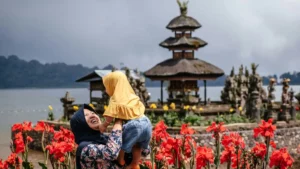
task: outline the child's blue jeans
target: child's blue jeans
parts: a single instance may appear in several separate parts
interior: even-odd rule
[[[125,124],[123,126],[122,142],[122,146],[121,149],[125,151],[127,153],[131,153],[132,149],[132,147],[136,144],[142,148],[143,149],[147,149],[151,139],[152,131],[152,125],[149,119],[144,114],[143,116],[137,119],[130,120]]]

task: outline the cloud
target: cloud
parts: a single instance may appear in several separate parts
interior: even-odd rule
[[[159,43],[173,34],[165,27],[171,19],[179,15],[179,9],[175,0],[154,1],[128,0],[120,1],[114,0],[108,1],[94,0],[86,1],[72,0],[60,1],[56,0],[48,1],[31,0],[26,2],[20,1],[1,0],[0,5],[0,55],[6,55],[15,54],[26,60],[35,59],[45,62],[65,62],[69,64],[82,64],[90,67],[95,66],[101,67],[111,63],[117,66],[122,62],[130,67],[146,70],[160,62],[171,57],[171,52],[158,46]],[[226,72],[230,71],[231,67],[243,64],[249,67],[252,61],[260,64],[259,70],[260,74],[278,74],[288,71],[298,70],[299,57],[300,33],[300,1],[294,0],[267,0],[263,1],[255,0],[212,0],[206,1],[190,0],[188,8],[188,14],[198,20],[203,26],[192,34],[208,42],[207,46],[198,50],[196,56],[221,68]]]

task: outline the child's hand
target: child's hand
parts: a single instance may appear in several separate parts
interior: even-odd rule
[[[102,123],[99,125],[99,129],[101,133],[105,132],[107,128],[107,126]]]

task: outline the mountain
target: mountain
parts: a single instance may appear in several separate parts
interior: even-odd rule
[[[20,59],[17,56],[13,55],[6,58],[0,55],[0,77],[1,81],[0,84],[0,88],[49,88],[72,87],[87,87],[89,84],[81,83],[75,83],[75,80],[91,72],[96,69],[100,69],[98,67],[90,68],[84,67],[80,64],[76,65],[67,65],[64,63],[60,63],[42,64],[36,60],[32,60],[28,62]]]
[[[0,89],[11,88],[53,88],[76,87],[88,87],[88,83],[76,83],[75,81],[81,77],[85,76],[93,71],[102,68],[95,67],[91,68],[85,67],[80,64],[76,65],[68,65],[64,63],[50,63],[43,64],[36,60],[27,61],[20,59],[17,55],[12,55],[7,57],[3,56],[0,56]],[[160,81],[152,81],[146,77],[146,87],[156,87],[160,86]],[[116,66],[109,64],[101,69],[110,70]]]
[[[104,70],[111,70],[116,67],[110,64],[102,68]]]
[[[68,65],[64,63],[49,63],[43,64],[36,60],[27,61],[20,59],[18,56],[12,55],[7,57],[0,56],[0,88],[52,88],[75,87],[88,87],[88,83],[76,83],[75,80],[90,73],[95,70],[101,68],[95,67],[91,68],[85,67],[80,64],[74,65]],[[300,84],[300,72],[288,73],[281,74],[278,78],[291,78],[291,84],[297,85]],[[207,81],[207,86],[224,86],[226,75],[220,77],[214,81]],[[146,87],[160,87],[160,81],[152,81],[146,77]],[[273,77],[277,79],[277,75],[271,75],[273,76],[263,77],[264,86],[269,83],[269,78]],[[101,69],[111,70],[114,66],[110,64]],[[199,81],[198,84],[203,87],[203,81]],[[165,81],[164,86],[169,85]]]

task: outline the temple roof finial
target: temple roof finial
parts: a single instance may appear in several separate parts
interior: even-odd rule
[[[177,2],[180,8],[181,15],[182,15],[186,16],[187,14],[187,5],[189,1],[183,2],[181,4],[180,0],[177,0]]]

